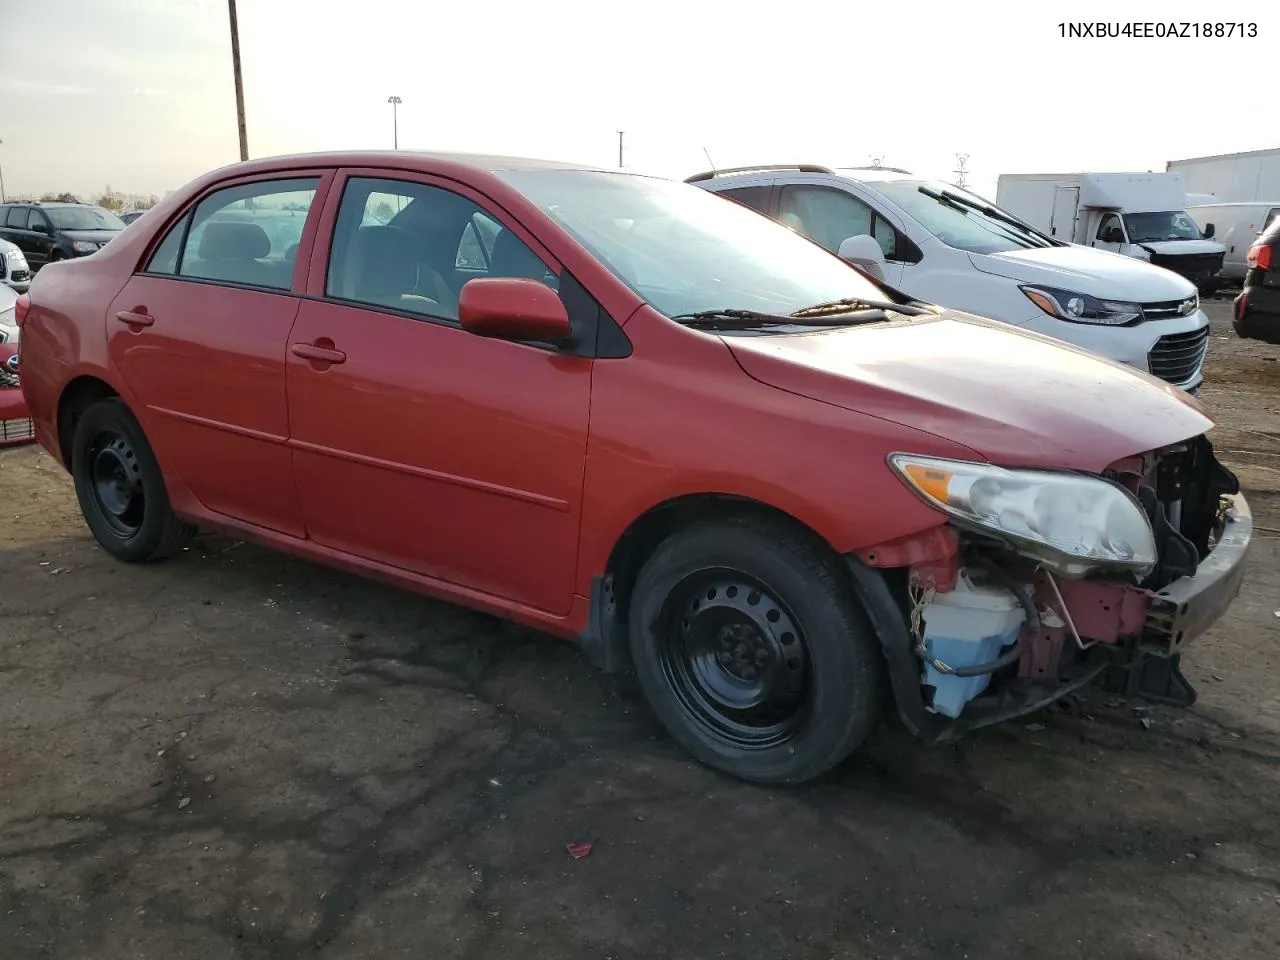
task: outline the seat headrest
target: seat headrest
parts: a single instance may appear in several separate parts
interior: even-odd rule
[[[525,277],[540,280],[544,279],[548,269],[538,256],[532,252],[522,240],[509,229],[503,228],[495,238],[489,269],[489,275],[503,277]]]
[[[388,226],[368,226],[359,228],[353,241],[352,260],[354,266],[351,295],[376,299],[414,292],[417,280],[417,263],[410,241],[399,228]]]
[[[259,224],[234,221],[210,221],[206,225],[198,250],[199,257],[204,260],[239,260],[264,258],[270,254],[271,246],[268,236]]]

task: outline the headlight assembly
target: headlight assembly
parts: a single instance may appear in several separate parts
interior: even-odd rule
[[[1066,321],[1086,324],[1123,326],[1143,317],[1142,308],[1138,303],[1102,300],[1088,295],[1045,286],[1024,285],[1019,288],[1034,303],[1047,314]]]
[[[1036,470],[1010,470],[986,464],[895,454],[888,460],[901,479],[928,503],[952,517],[958,525],[990,534],[1062,576],[1079,577],[1099,568],[1118,568],[1134,572],[1140,578],[1151,572],[1156,562],[1156,546],[1150,523],[1136,500],[1123,488],[1097,477]]]
[[[90,253],[99,249],[99,244],[91,241],[73,241],[72,246],[76,252],[85,253]]]

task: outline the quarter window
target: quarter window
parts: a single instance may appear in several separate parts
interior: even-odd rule
[[[759,212],[767,212],[771,187],[767,185],[751,186],[716,191],[720,196],[728,198]]]
[[[897,259],[897,234],[893,227],[864,202],[843,191],[820,186],[792,185],[783,188],[779,220],[786,225],[802,233],[833,253],[838,252],[841,243],[850,237],[868,235],[876,239],[887,259]]]
[[[241,184],[214,192],[199,202],[194,211],[172,226],[149,262],[147,272],[246,286],[282,290],[290,290],[300,238],[318,186],[319,178],[295,178]]]
[[[472,201],[448,190],[421,183],[354,177],[346,185],[335,228],[326,283],[327,297],[456,322],[461,285],[477,276],[530,277],[557,289],[558,279],[549,267],[515,234]]]

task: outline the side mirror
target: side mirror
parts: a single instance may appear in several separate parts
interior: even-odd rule
[[[1213,239],[1215,232],[1215,225],[1212,223],[1207,223],[1203,231],[1203,235],[1204,239]]]
[[[879,243],[871,236],[863,234],[844,239],[839,246],[838,255],[843,259],[860,267],[878,279],[884,280],[883,265],[886,259]]]
[[[467,281],[460,290],[458,314],[462,329],[477,336],[514,341],[562,341],[570,336],[570,323],[565,306],[554,291],[541,281],[527,278],[499,277],[478,277]]]

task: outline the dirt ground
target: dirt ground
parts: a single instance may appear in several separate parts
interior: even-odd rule
[[[1193,710],[1145,709],[1101,695],[940,748],[924,748],[893,726],[825,782],[792,791],[751,788],[696,766],[661,731],[634,692],[598,675],[572,646],[468,612],[220,538],[201,538],[177,561],[139,569],[112,562],[88,539],[67,478],[35,448],[0,453],[0,959],[156,958],[594,958],[1152,958],[1276,958],[1280,936],[1280,476],[1280,349],[1235,340],[1217,301],[1205,400],[1220,419],[1215,441],[1245,483],[1260,527],[1244,592],[1224,620],[1184,658],[1201,698]],[[565,844],[592,843],[589,857],[572,859]]]

